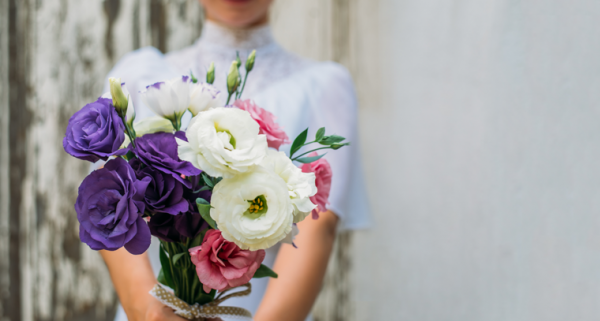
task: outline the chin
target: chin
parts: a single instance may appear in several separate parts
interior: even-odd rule
[[[260,24],[266,21],[266,16],[272,0],[201,0],[201,1],[209,18],[227,26],[235,28],[244,28]]]

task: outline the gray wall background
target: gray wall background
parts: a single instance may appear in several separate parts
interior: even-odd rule
[[[319,320],[449,320],[453,321],[600,320],[600,125],[600,1],[585,0],[276,0],[272,16],[275,35],[288,49],[314,59],[341,61],[354,75],[361,107],[360,130],[369,195],[372,208],[373,229],[340,235],[324,288],[314,311]],[[202,16],[197,0],[0,0],[0,258],[0,320],[107,320],[114,311],[115,298],[99,256],[78,243],[75,215],[72,205],[79,184],[86,173],[86,165],[63,154],[60,144],[69,115],[100,93],[104,75],[123,53],[148,44],[168,51],[189,45],[201,32]]]
[[[291,49],[316,58],[338,59],[348,66],[355,78],[361,105],[361,140],[375,227],[355,234],[350,247],[352,270],[349,280],[352,288],[348,305],[353,311],[352,320],[492,321],[511,320],[600,320],[600,86],[600,1],[436,0],[353,0],[331,2],[303,1],[304,9],[282,14],[286,19],[275,19],[280,40]],[[348,27],[349,35],[344,39],[335,30],[319,33],[319,17],[334,11],[334,23]],[[318,48],[311,43],[330,43],[332,47]],[[298,1],[289,1],[285,5],[300,6]],[[294,32],[303,42],[286,34]],[[341,58],[334,47],[343,48]],[[284,31],[287,23],[297,26]]]

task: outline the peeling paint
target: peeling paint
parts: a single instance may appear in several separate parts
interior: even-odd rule
[[[89,164],[71,157],[62,151],[62,139],[70,116],[85,104],[94,100],[102,94],[104,77],[120,57],[135,48],[152,44],[144,29],[151,25],[147,13],[151,0],[122,1],[36,0],[12,0],[0,2],[0,255],[9,259],[0,261],[0,321],[91,320],[111,320],[114,316],[117,299],[107,270],[100,256],[79,241],[78,224],[73,205],[77,196],[77,188],[89,170]],[[166,17],[157,30],[161,30],[162,50],[176,49],[193,42],[199,33],[187,24],[178,23],[168,27]],[[157,9],[179,14],[179,1],[177,5],[163,4]],[[187,17],[187,23],[201,21],[199,10],[192,10]],[[179,37],[170,43],[168,29]],[[197,1],[187,1],[188,6],[199,8]],[[155,16],[168,16],[168,12],[154,12]]]

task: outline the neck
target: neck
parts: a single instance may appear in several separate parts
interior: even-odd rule
[[[209,13],[207,12],[206,16],[206,20],[219,25],[225,28],[232,29],[250,29],[252,28],[264,26],[268,24],[269,20],[268,14],[266,14],[257,20],[245,25],[230,25],[220,20]]]
[[[201,43],[209,45],[214,45],[230,49],[241,50],[249,49],[248,50],[256,49],[273,44],[274,41],[268,24],[263,24],[250,28],[234,28],[220,24],[212,20],[207,20],[204,26],[200,40]]]

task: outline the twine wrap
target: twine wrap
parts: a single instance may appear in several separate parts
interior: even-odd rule
[[[237,318],[243,320],[252,321],[252,314],[248,311],[242,308],[237,307],[217,306],[228,298],[246,296],[251,293],[251,283],[247,284],[221,292],[212,302],[202,305],[197,304],[191,305],[178,298],[171,292],[167,290],[158,283],[149,293],[164,304],[172,308],[176,314],[189,320],[202,320],[210,318],[218,318],[222,316]],[[246,290],[225,294],[232,290],[241,288],[246,286]]]

